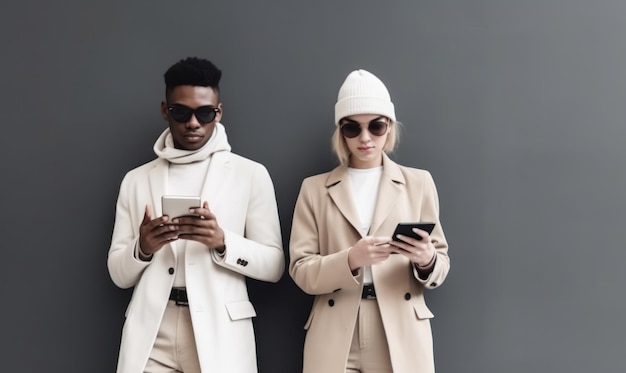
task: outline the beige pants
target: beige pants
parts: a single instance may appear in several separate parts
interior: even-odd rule
[[[173,300],[168,302],[158,334],[147,364],[144,370],[145,373],[169,373],[174,372],[197,373],[201,373],[190,314],[189,307],[183,306],[177,306]]]
[[[377,300],[362,299],[360,305],[352,342],[348,359],[346,373],[393,373],[392,369],[387,341],[378,305]]]

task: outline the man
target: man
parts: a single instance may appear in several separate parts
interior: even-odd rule
[[[134,288],[123,329],[117,371],[121,373],[152,372],[257,372],[256,353],[252,319],[256,314],[247,294],[246,277],[277,283],[284,271],[284,257],[274,187],[266,167],[232,153],[221,120],[223,112],[219,96],[220,70],[210,61],[197,58],[187,58],[171,66],[165,74],[165,101],[161,103],[161,115],[170,125],[155,142],[154,150],[158,158],[127,173],[121,184],[116,209],[116,217],[108,259],[108,269],[114,283],[121,288]],[[164,195],[200,196],[202,206],[189,206],[189,216],[162,216],[161,200]]]

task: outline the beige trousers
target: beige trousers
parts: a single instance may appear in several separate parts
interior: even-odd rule
[[[156,340],[144,371],[146,373],[170,373],[174,372],[195,373],[201,373],[190,314],[189,307],[183,306],[177,306],[174,301],[169,300],[167,305],[160,328],[158,332]]]
[[[362,299],[359,307],[359,311],[347,363],[346,373],[393,373],[390,358],[388,345],[377,300],[373,299]]]

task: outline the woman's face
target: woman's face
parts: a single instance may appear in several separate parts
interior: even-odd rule
[[[381,166],[383,149],[389,134],[389,119],[383,116],[376,114],[359,114],[343,118],[339,124],[342,134],[350,153],[349,166],[353,168],[371,168]]]

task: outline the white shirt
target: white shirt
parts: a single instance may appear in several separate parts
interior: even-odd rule
[[[383,166],[373,168],[363,169],[348,168],[348,172],[352,193],[351,195],[361,223],[360,230],[362,236],[367,236],[369,232],[374,212]],[[363,271],[365,284],[372,284],[373,280],[370,266],[364,266]]]

